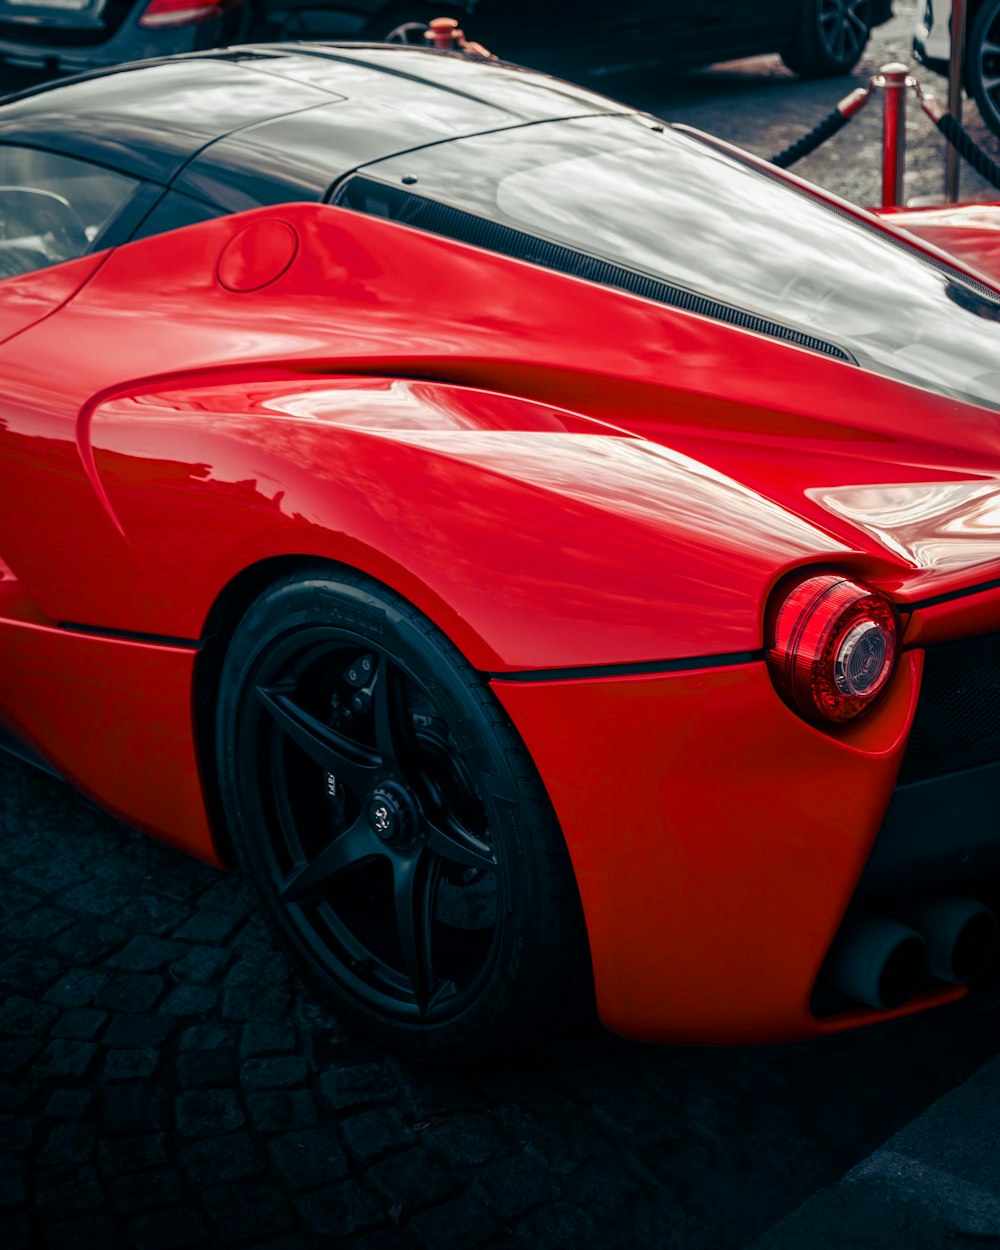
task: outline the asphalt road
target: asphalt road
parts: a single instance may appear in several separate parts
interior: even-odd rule
[[[594,1033],[555,1050],[466,1070],[435,1072],[399,1063],[353,1036],[301,986],[254,913],[243,885],[123,827],[53,780],[12,760],[0,763],[0,1246],[161,1250],[194,1246],[463,1250],[478,1246],[740,1250],[815,1193],[831,1185],[998,1050],[997,1017],[939,1013],[809,1045],[760,1049],[705,1050],[640,1047]],[[769,57],[669,80],[651,67],[603,75],[602,88],[770,155],[816,123],[853,82],[799,83]],[[862,203],[877,195],[878,119],[873,107],[799,171]],[[941,161],[937,137],[913,115],[914,195],[939,191]],[[857,79],[906,50],[908,15],[878,34]]]

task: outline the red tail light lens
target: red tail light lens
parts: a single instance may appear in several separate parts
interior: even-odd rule
[[[240,2],[240,0],[151,0],[139,20],[139,25],[146,28],[162,28],[196,24],[220,16]]]
[[[807,719],[842,723],[868,711],[890,682],[898,654],[899,627],[895,611],[887,600],[862,586],[833,574],[812,576],[790,589],[772,615],[767,659],[774,684],[785,701]]]

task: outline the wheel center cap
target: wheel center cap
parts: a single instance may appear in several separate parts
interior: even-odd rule
[[[368,815],[373,830],[378,838],[387,845],[402,845],[413,840],[418,826],[416,805],[405,788],[389,780],[373,791],[368,800]]]

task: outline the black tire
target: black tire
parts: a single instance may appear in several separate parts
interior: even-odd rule
[[[240,867],[254,883],[265,913],[335,1008],[383,1044],[412,1059],[467,1060],[534,1036],[539,1021],[573,1010],[572,986],[589,985],[589,968],[580,905],[567,852],[545,793],[522,743],[483,679],[431,623],[397,595],[358,574],[321,568],[276,583],[250,608],[232,639],[222,671],[217,720],[217,754],[222,798]]]
[[[975,99],[983,119],[996,134],[1000,135],[1000,0],[985,0],[969,33],[966,51],[966,74],[968,88]]]
[[[789,68],[803,77],[812,78],[846,74],[857,64],[867,43],[871,28],[871,0],[802,0],[798,23],[793,42],[780,53]]]

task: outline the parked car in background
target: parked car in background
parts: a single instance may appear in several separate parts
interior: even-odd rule
[[[1000,0],[968,0],[964,75],[966,90],[973,96],[986,123],[1000,136]],[[922,0],[918,5],[913,45],[916,56],[926,67],[947,76],[950,61],[952,0]]]
[[[355,39],[365,41],[422,39],[422,26],[434,16],[453,16],[464,24],[468,33],[507,60],[526,60],[549,70],[654,57],[674,66],[687,66],[778,51],[791,69],[809,77],[845,73],[859,60],[871,28],[891,16],[891,0],[762,0],[752,5],[730,0],[704,0],[699,4],[630,0],[610,16],[607,7],[594,1],[448,0],[442,4],[394,0],[0,0],[0,63],[37,67],[59,74],[259,38],[286,40]]]

